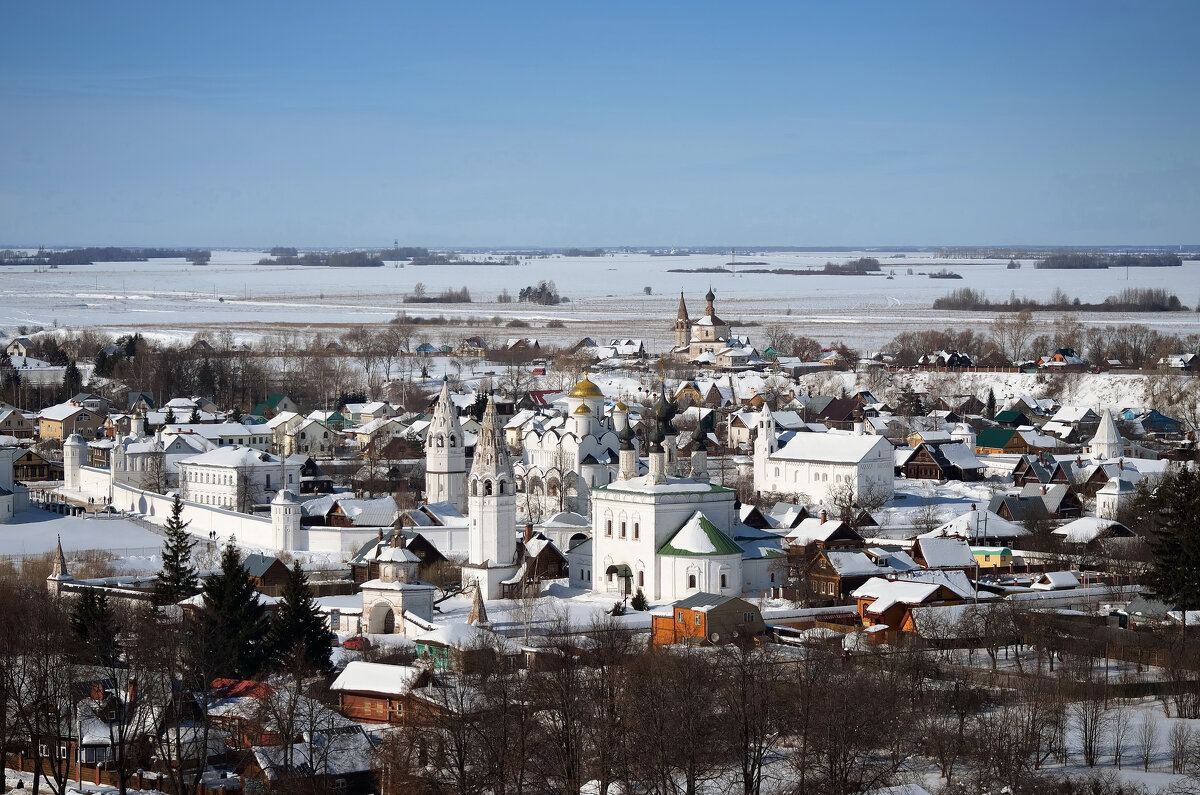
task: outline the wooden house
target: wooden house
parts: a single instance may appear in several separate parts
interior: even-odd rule
[[[337,694],[339,711],[352,720],[367,723],[403,723],[408,713],[412,712],[413,699],[410,694],[413,688],[426,686],[433,680],[432,671],[427,667],[382,664],[355,660],[350,662],[329,688]]]
[[[1027,454],[1030,450],[1029,444],[1019,432],[1012,428],[991,427],[984,429],[977,435],[975,453],[980,454]]]
[[[246,570],[249,578],[255,588],[282,588],[287,582],[290,572],[289,568],[276,557],[252,553],[247,555],[243,561],[243,566]]]
[[[34,426],[21,411],[15,408],[6,408],[0,407],[0,436],[13,437],[19,439],[31,439],[34,434]]]
[[[759,636],[767,630],[758,607],[752,603],[739,598],[704,592],[700,592],[674,603],[668,612],[652,614],[652,643],[657,646],[685,643],[725,644]]]
[[[921,442],[904,461],[898,470],[908,479],[975,481],[980,479],[984,465],[975,457],[974,452],[961,442],[955,441],[946,443]]]
[[[885,626],[891,629],[911,632],[916,630],[912,612],[915,608],[965,603],[967,595],[959,592],[945,582],[914,580],[890,580],[875,576],[854,591],[858,614],[865,627]]]
[[[64,468],[62,462],[49,460],[33,450],[26,450],[13,462],[13,478],[15,482],[27,483],[43,481],[59,481],[64,479]]]

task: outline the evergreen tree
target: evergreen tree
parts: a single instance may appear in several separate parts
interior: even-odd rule
[[[1130,526],[1152,539],[1153,564],[1146,581],[1160,599],[1180,610],[1200,610],[1200,470],[1189,468],[1172,468],[1159,478],[1140,482],[1129,519]]]
[[[67,399],[76,395],[82,390],[82,376],[74,360],[70,360],[66,365],[63,375],[62,386]]]
[[[239,423],[242,421],[243,417],[242,411],[238,406],[234,406],[228,413],[227,418],[228,422]]]
[[[108,603],[106,593],[100,589],[88,588],[83,590],[72,611],[69,619],[72,630],[81,643],[82,653],[85,659],[109,666],[116,664],[120,651],[117,639],[118,634],[115,617]]]
[[[649,609],[649,603],[641,587],[639,587],[630,601],[630,606],[637,611],[645,611]]]
[[[314,669],[326,674],[332,670],[330,658],[333,635],[318,610],[306,577],[297,561],[290,572],[288,581],[284,587],[281,601],[271,623],[268,643],[275,660],[280,663],[289,659],[302,659]]]
[[[468,412],[469,416],[477,422],[481,421],[488,402],[488,394],[481,389],[477,394],[475,401]]]
[[[175,424],[176,422],[176,417],[172,407],[168,407],[164,417],[164,423],[168,425]]]
[[[993,389],[989,387],[989,390],[986,402],[986,415],[989,420],[994,420],[996,412],[996,400]]]
[[[185,530],[188,523],[182,521],[182,502],[177,494],[173,502],[170,515],[165,525],[166,535],[162,555],[163,562],[154,591],[154,603],[158,606],[173,604],[198,592],[199,586],[197,571],[191,561],[191,556],[195,541]]]
[[[189,416],[188,422],[191,424],[197,424],[201,423],[201,418],[200,413],[198,407],[193,407]]]
[[[244,679],[258,675],[266,656],[266,638],[268,627],[265,611],[243,565],[240,553],[231,540],[222,552],[221,571],[205,581],[202,590],[204,602],[197,616],[199,634],[204,647],[208,669],[214,676]]]

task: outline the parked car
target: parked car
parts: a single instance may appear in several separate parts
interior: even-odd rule
[[[359,635],[350,638],[342,643],[342,648],[353,651],[364,651],[370,647],[370,642],[368,638]]]

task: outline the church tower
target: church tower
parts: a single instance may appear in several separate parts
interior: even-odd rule
[[[677,318],[674,325],[675,347],[677,349],[688,347],[691,337],[691,323],[688,314],[683,292],[681,291],[677,314]]]
[[[1118,460],[1124,456],[1124,442],[1117,428],[1109,409],[1104,409],[1097,431],[1090,444],[1090,451],[1094,459],[1101,460]]]
[[[293,493],[285,488],[279,488],[271,502],[270,513],[277,547],[284,550],[296,549],[296,538],[301,526],[302,510],[301,505]]]
[[[478,584],[485,599],[501,599],[502,584],[517,572],[515,484],[512,463],[494,401],[490,397],[483,416],[467,485],[468,497],[468,560],[462,565],[462,582],[465,588],[473,582]]]
[[[757,490],[766,480],[766,471],[770,456],[776,452],[778,448],[775,419],[765,401],[757,417],[753,454],[754,470],[754,486]]]
[[[464,436],[455,408],[450,398],[448,382],[444,377],[442,387],[425,440],[426,474],[425,492],[427,503],[450,502],[462,514],[466,509],[464,485],[466,476]]]

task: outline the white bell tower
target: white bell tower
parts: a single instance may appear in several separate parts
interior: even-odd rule
[[[442,387],[425,440],[426,472],[425,492],[427,503],[451,502],[461,514],[467,509],[464,491],[464,485],[466,476],[464,436],[455,408],[450,399],[448,381],[444,378]]]
[[[462,581],[465,588],[475,581],[486,599],[501,598],[501,584],[516,573],[518,566],[516,551],[516,510],[515,487],[511,458],[493,399],[489,399],[481,424],[468,483],[468,561],[462,565]]]

